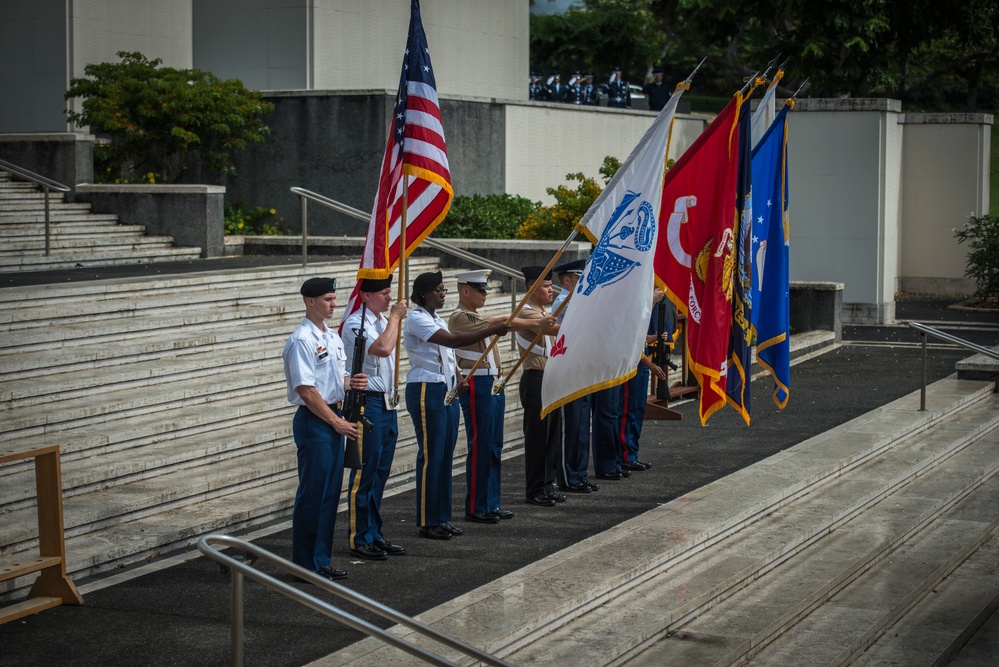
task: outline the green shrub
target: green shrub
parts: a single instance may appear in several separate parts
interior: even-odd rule
[[[990,302],[999,301],[999,217],[988,215],[977,217],[972,215],[963,227],[954,230],[958,243],[968,242],[970,247],[968,252],[965,276],[974,280],[976,284],[976,296],[983,301]]]
[[[72,79],[64,98],[83,98],[81,112],[67,111],[68,120],[78,126],[89,126],[94,133],[108,141],[96,149],[95,179],[104,182],[176,182],[187,169],[197,164],[219,174],[235,174],[230,154],[248,143],[262,142],[269,130],[260,117],[273,112],[273,105],[263,102],[259,92],[246,89],[238,79],[221,80],[210,73],[192,69],[182,70],[161,66],[161,59],[149,60],[140,53],[119,52],[120,62],[91,64],[84,67],[85,77]]]
[[[580,181],[574,189],[565,185],[545,190],[556,200],[555,204],[538,208],[529,215],[518,231],[518,237],[524,239],[565,240],[602,191],[603,187],[598,184],[594,178],[585,176],[581,173],[573,173],[566,176],[568,181]],[[615,158],[606,156],[599,171],[606,185],[622,164]]]
[[[439,238],[510,239],[515,238],[517,230],[530,213],[540,207],[540,203],[518,196],[508,194],[476,195],[455,197],[447,217],[435,230],[434,235]]]
[[[258,235],[267,236],[288,235],[292,233],[284,227],[284,219],[275,217],[276,209],[259,206],[247,208],[243,199],[234,204],[227,202],[224,206],[224,226],[226,235]]]

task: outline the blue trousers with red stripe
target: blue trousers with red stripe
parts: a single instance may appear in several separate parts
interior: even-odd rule
[[[504,434],[505,394],[492,394],[494,378],[490,376],[474,376],[470,378],[468,391],[461,394],[459,400],[463,414],[468,445],[468,453],[466,461],[466,476],[467,490],[465,504],[465,514],[482,514],[500,507],[500,479],[501,457]]]
[[[417,526],[422,527],[432,527],[451,520],[452,512],[452,466],[458,431],[459,407],[457,403],[445,406],[446,387],[445,383],[408,383],[406,389],[407,409],[413,421],[418,445],[416,469]]]
[[[351,549],[384,538],[381,529],[383,524],[380,512],[380,507],[386,483],[390,473],[398,438],[398,424],[396,411],[386,409],[383,395],[371,393],[367,396],[365,402],[365,415],[375,427],[364,431],[360,442],[362,469],[350,471],[348,501],[349,515],[348,542]]]

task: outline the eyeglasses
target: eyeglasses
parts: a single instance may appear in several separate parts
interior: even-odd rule
[[[448,290],[447,289],[443,287],[439,287],[434,290],[437,294],[442,295],[442,296],[447,294]]]

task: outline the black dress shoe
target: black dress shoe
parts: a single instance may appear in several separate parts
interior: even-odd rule
[[[316,574],[324,578],[331,580],[335,580],[342,579],[347,577],[347,572],[342,570],[335,569],[330,566],[325,566],[316,570]]]
[[[492,524],[499,523],[500,519],[497,515],[491,512],[486,513],[470,513],[465,515],[465,520],[471,522]]]
[[[548,493],[546,497],[547,497],[557,503],[562,503],[566,502],[567,498],[564,494],[557,493],[553,491]]]
[[[369,560],[383,560],[387,559],[387,553],[383,550],[373,544],[360,544],[350,550],[351,553],[361,558]]]
[[[559,490],[571,493],[590,493],[591,491],[590,487],[584,483],[575,484],[566,486],[559,486]]]
[[[554,506],[555,502],[554,500],[545,495],[540,495],[535,497],[528,497],[526,500],[527,503],[539,506]]]
[[[596,477],[600,479],[609,480],[622,480],[622,475],[619,471],[614,473],[596,473]]]
[[[440,540],[447,540],[451,539],[451,533],[440,526],[430,526],[426,527],[420,527],[419,532],[420,536],[431,539]]]
[[[392,543],[385,539],[375,539],[373,544],[390,556],[395,555],[405,555],[405,548],[401,545],[392,544]]]
[[[600,485],[595,483],[593,483],[588,480],[584,480],[584,484],[593,492],[599,491],[600,487]]]
[[[636,459],[633,463],[637,464],[642,466],[647,470],[652,468],[652,464],[638,459]]]
[[[456,527],[447,522],[441,523],[440,527],[446,531],[451,535],[456,537],[464,534],[464,529]]]
[[[629,461],[622,463],[622,469],[626,471],[645,471],[646,469],[644,465],[636,461],[634,462]]]
[[[623,468],[620,472],[621,477],[623,478],[627,478],[631,476],[631,472]]]
[[[495,508],[490,512],[495,515],[502,520],[512,519],[515,516],[513,511],[500,508]]]

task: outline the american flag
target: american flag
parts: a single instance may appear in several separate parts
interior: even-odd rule
[[[446,146],[435,82],[428,46],[421,19],[419,1],[412,0],[409,32],[393,119],[380,174],[379,182],[357,279],[370,278],[382,279],[390,276],[403,257],[400,251],[401,227],[404,213],[406,221],[405,257],[409,256],[447,215],[453,196]],[[345,311],[345,317],[358,308],[356,287]],[[408,185],[406,212],[403,209],[403,178]]]

